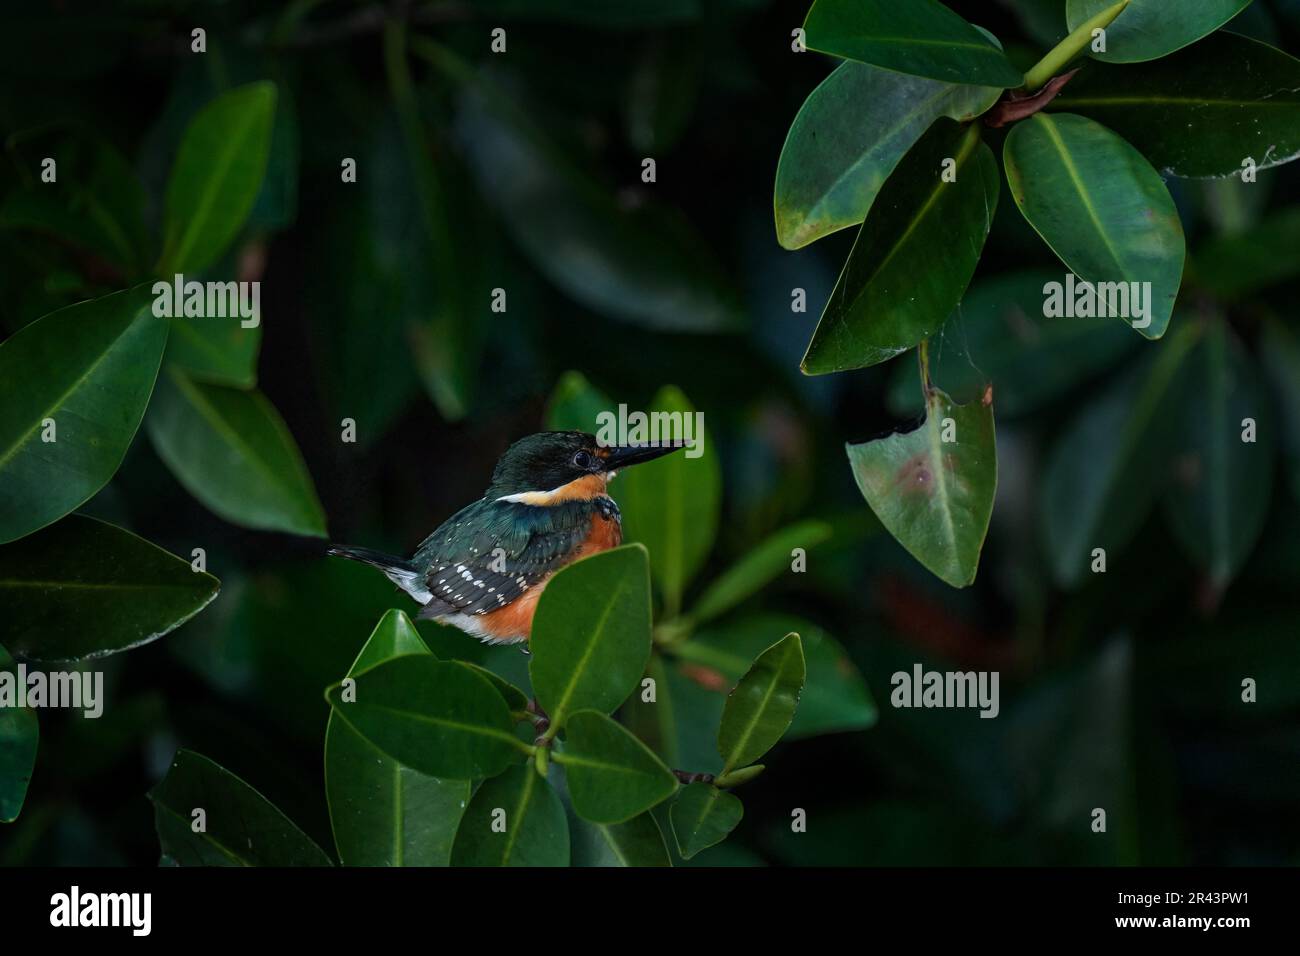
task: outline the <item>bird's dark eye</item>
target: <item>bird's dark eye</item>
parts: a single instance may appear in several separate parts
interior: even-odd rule
[[[578,451],[573,458],[573,463],[578,469],[587,470],[591,467],[592,459],[588,452],[584,451]]]

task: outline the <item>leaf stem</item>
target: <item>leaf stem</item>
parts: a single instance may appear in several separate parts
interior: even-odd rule
[[[1094,30],[1107,28],[1129,5],[1130,0],[1122,0],[1097,14],[1079,26],[1055,47],[1026,74],[1023,89],[1034,93],[1043,87],[1066,66],[1089,46]]]
[[[707,773],[696,773],[677,769],[673,769],[672,772],[681,783],[687,785],[699,782],[711,784],[715,782],[715,775]]]
[[[713,780],[713,784],[721,789],[733,788],[749,781],[761,774],[765,770],[765,765],[757,764],[728,772],[720,775]]]
[[[933,387],[930,374],[929,353],[929,339],[921,341],[918,347],[918,358],[920,369],[920,375],[924,398],[928,399]]]

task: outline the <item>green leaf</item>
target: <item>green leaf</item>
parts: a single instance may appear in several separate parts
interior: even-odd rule
[[[1131,0],[1130,4],[1106,31],[1106,52],[1091,54],[1098,59],[1116,63],[1132,63],[1153,60],[1170,54],[1217,30],[1249,5],[1252,0]],[[1115,0],[1067,0],[1067,24],[1072,31],[1112,5]],[[1225,65],[1215,63],[1216,70]]]
[[[566,780],[575,811],[583,818],[594,823],[613,824],[625,822],[667,799],[678,788],[675,776],[651,751],[626,729],[600,712],[588,710],[572,713],[567,722],[565,746],[553,756],[565,767]]]
[[[798,249],[822,237],[863,222],[890,174],[904,156],[939,116],[965,122],[986,112],[1001,95],[1001,88],[960,85],[901,74],[860,63],[844,62],[810,94],[793,122],[784,145],[776,173],[775,208],[778,240],[785,249]]]
[[[332,827],[341,863],[352,866],[444,866],[449,863],[452,841],[472,791],[469,780],[443,780],[428,776],[391,759],[331,711],[325,738],[325,783]],[[353,677],[387,660],[409,654],[431,655],[411,621],[399,610],[389,610],[377,625],[346,676]]]
[[[847,447],[858,487],[879,519],[900,544],[929,570],[954,588],[969,586],[975,579],[982,547],[988,528],[997,486],[997,459],[991,391],[979,401],[957,406],[946,394],[934,387],[926,393],[926,420],[917,430]]]
[[[683,859],[689,859],[701,851],[719,843],[738,825],[743,816],[743,805],[737,797],[708,784],[696,783],[684,788],[671,808],[670,817],[678,850]]]
[[[1130,305],[1122,319],[1150,340],[1164,335],[1179,292],[1186,253],[1183,231],[1174,203],[1160,177],[1136,149],[1096,122],[1076,115],[1040,113],[1014,127],[1004,145],[1004,161],[1012,194],[1023,215],[1073,272],[1088,283],[1142,283],[1138,288],[1150,290],[1143,317]]]
[[[514,104],[523,95],[513,86],[500,85],[490,97],[476,89],[470,91],[457,118],[459,138],[468,150],[467,162],[477,176],[483,193],[501,214],[504,224],[535,266],[550,282],[582,306],[616,319],[662,331],[713,332],[735,328],[744,322],[738,299],[708,244],[677,211],[651,202],[631,209],[619,204],[612,189],[603,187],[581,164],[563,153],[520,114],[526,107],[501,107],[503,99]],[[488,88],[494,81],[475,78],[470,81]]]
[[[158,392],[146,420],[146,429],[159,455],[187,491],[220,517],[240,526],[315,536],[325,535],[325,517],[303,459],[283,420],[261,392],[237,390],[193,381],[183,372],[169,365],[160,378]]]
[[[0,603],[6,610],[0,618],[0,641],[17,657],[45,661],[73,661],[97,658],[149,643],[185,623],[214,599],[221,585],[213,575],[194,571],[189,563],[120,528],[89,517],[74,514],[22,541],[0,547]]]
[[[260,317],[257,326],[244,327],[242,318],[236,315],[227,317],[206,316],[201,318],[174,317],[170,321],[171,330],[166,355],[167,363],[178,367],[192,380],[250,390],[257,384],[257,362],[262,336]]]
[[[724,761],[722,774],[753,763],[778,742],[793,719],[805,681],[806,667],[799,634],[791,633],[760,654],[727,698],[718,732],[718,749]]]
[[[79,507],[113,478],[138,428],[156,379],[167,336],[166,322],[152,315],[150,291],[144,286],[66,307],[29,324],[0,345],[0,382],[4,382],[5,398],[0,405],[0,543],[12,541],[45,526]]]
[[[890,176],[867,217],[817,327],[801,366],[806,374],[817,375],[876,365],[912,348],[937,330],[958,304],[974,272],[990,228],[1000,188],[996,162],[989,148],[981,142],[978,125],[961,126],[942,118],[914,146]]]
[[[167,184],[163,252],[158,272],[166,277],[176,273],[199,273],[218,260],[246,222],[261,189],[270,149],[276,101],[276,85],[265,81],[246,85],[221,95],[206,106],[191,122],[184,135]]]
[[[1300,207],[1291,207],[1276,212],[1239,234],[1215,236],[1201,246],[1193,258],[1193,272],[1197,283],[1204,286],[1220,301],[1237,302],[1300,275],[1300,263],[1295,256],[1277,255],[1277,250],[1300,248]],[[1251,185],[1233,183],[1237,189],[1254,189]]]
[[[1151,477],[1160,473],[1160,464],[1167,459],[1167,429],[1161,426],[1171,409],[1178,375],[1200,331],[1194,327],[1178,333],[1155,354],[1130,371],[1111,389],[1090,398],[1079,416],[1065,429],[1047,463],[1043,485],[1043,518],[1048,552],[1057,581],[1068,588],[1077,585],[1090,568],[1095,548],[1103,548],[1109,557],[1125,545],[1148,512],[1159,487]]]
[[[530,675],[534,693],[551,720],[552,734],[562,728],[569,714],[586,708],[609,714],[633,692],[644,672],[651,648],[649,569],[645,547],[628,545],[588,557],[567,566],[551,578],[537,605],[530,644]]]
[[[524,714],[529,700],[528,696],[516,686],[487,668],[468,661],[457,661],[463,666],[482,676],[489,681],[503,698],[512,714]]]
[[[742,559],[717,578],[713,580],[691,609],[690,618],[694,623],[702,623],[721,615],[754,594],[781,575],[791,571],[792,553],[796,548],[808,551],[832,537],[832,526],[822,521],[803,521],[780,530],[749,550]]]
[[[282,229],[294,223],[298,210],[298,168],[300,161],[299,130],[298,118],[292,91],[288,88],[277,88],[273,123],[266,168],[261,187],[247,221],[249,227],[256,230]]]
[[[674,416],[680,414],[682,423],[689,423],[698,445],[622,471],[611,488],[620,506],[625,541],[644,543],[648,549],[652,578],[664,599],[666,612],[672,616],[680,610],[683,593],[712,550],[717,531],[721,507],[721,467],[711,434],[694,432],[698,415],[687,397],[676,387],[666,386],[651,401],[647,413],[664,412]],[[672,436],[660,434],[659,441],[680,437],[682,433],[674,431]]]
[[[842,646],[821,628],[791,615],[760,613],[700,631],[690,639],[671,646],[677,670],[689,676],[692,694],[697,689],[715,699],[717,704],[682,730],[689,734],[696,723],[715,724],[720,720],[727,690],[739,681],[753,662],[770,644],[774,635],[798,632],[808,672],[795,717],[784,737],[789,741],[828,733],[865,729],[876,723],[877,711],[864,679]]]
[[[1221,31],[1174,55],[1142,65],[1122,66],[1088,63],[1051,104],[1048,109],[1081,114],[1099,122],[1135,146],[1159,170],[1186,177],[1240,176],[1245,158],[1250,157],[1261,170],[1292,161],[1300,151],[1300,60],[1261,42]]]
[[[1189,553],[1209,575],[1211,587],[1221,591],[1235,577],[1262,534],[1270,506],[1276,446],[1270,404],[1262,385],[1260,372],[1223,320],[1211,320],[1206,335],[1190,358],[1177,407],[1177,444],[1175,452],[1173,488],[1162,500],[1173,529]],[[1253,421],[1254,441],[1243,441],[1247,418]]]
[[[154,805],[156,827],[162,847],[163,861],[174,865],[223,866],[331,866],[331,859],[283,813],[249,785],[207,758],[184,749],[178,751],[165,778],[147,794]],[[201,822],[201,832],[195,832]]]
[[[1011,64],[995,41],[935,0],[909,0],[904,5],[891,0],[816,0],[805,21],[806,45],[810,49],[879,66],[893,71],[957,83],[986,85],[1004,88],[1019,87],[1024,75]]]
[[[615,404],[591,384],[581,372],[567,371],[560,378],[551,394],[546,411],[546,424],[548,429],[560,431],[570,430],[594,433],[598,427],[598,416],[603,412],[617,409]]]
[[[715,777],[714,784],[721,789],[731,789],[753,781],[765,771],[766,766],[762,764],[754,764]]]
[[[380,751],[397,762],[432,777],[462,780],[491,776],[517,762],[526,745],[512,734],[514,725],[504,699],[489,680],[459,662],[441,662],[426,652],[389,658],[355,675],[355,700],[351,700],[346,681],[327,689],[326,697],[336,715]]]
[[[610,825],[596,824],[579,819],[573,821],[573,865],[591,867],[668,867],[672,865],[662,832],[653,815],[647,811],[622,823]]]
[[[568,827],[562,803],[548,783],[528,765],[520,765],[484,782],[470,802],[456,835],[451,860],[453,866],[495,866],[562,867],[568,865],[570,853]]]
[[[39,724],[35,712],[27,708],[0,706],[0,823],[9,823],[18,818],[24,803],[28,786],[35,764],[39,739]],[[0,675],[13,669],[14,661],[5,648],[0,645]]]
[[[988,384],[993,386],[1000,418],[1030,414],[1113,366],[1142,341],[1110,318],[1046,318],[1042,310],[1050,284],[1066,280],[1062,273],[1038,270],[1007,273],[975,283],[935,338],[931,351],[931,378],[942,383],[949,394],[962,401],[981,395]],[[916,362],[899,362],[888,394],[889,410],[900,416],[917,415],[925,410],[919,370]]]

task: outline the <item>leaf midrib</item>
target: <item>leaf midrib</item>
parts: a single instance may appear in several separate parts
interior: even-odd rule
[[[956,185],[956,183],[946,183],[940,178],[919,210],[909,223],[906,229],[882,260],[860,284],[857,293],[853,295],[851,308],[855,307],[867,290],[907,244],[942,194],[945,186]],[[981,141],[978,135],[972,136],[968,134],[961,150],[956,158],[956,169],[960,179],[960,171],[975,153]]]
[[[955,569],[959,574],[962,570],[958,550],[957,536],[952,514],[953,504],[951,491],[943,455],[943,444],[939,416],[940,402],[936,401],[928,410],[926,427],[932,471],[935,477],[936,497],[940,499],[940,512],[942,516],[944,532],[948,542],[948,551],[956,565]]]
[[[1056,123],[1045,114],[1040,113],[1037,118],[1045,130],[1053,146],[1057,151],[1068,174],[1102,242],[1116,267],[1116,276],[1127,277],[1128,273],[1118,252],[1115,248],[1094,204],[1090,194],[1070,154],[1069,150],[1056,127]]]
[[[268,484],[286,495],[298,516],[314,520],[315,516],[308,500],[306,509],[296,492],[308,490],[297,485],[298,475],[293,474],[294,468],[287,469],[290,473],[289,484],[280,481],[280,472],[260,455],[206,398],[199,387],[182,372],[169,370],[169,377],[190,404],[217,434],[225,439],[232,448],[241,454],[241,458],[253,465],[255,470],[269,479]],[[274,417],[265,414],[266,408],[258,399],[260,393],[250,393],[280,442],[283,450],[288,451]]]
[[[28,440],[41,426],[41,422],[53,416],[55,412],[65,404],[75,391],[81,388],[114,351],[123,338],[134,328],[143,309],[141,305],[121,330],[59,396],[35,421],[29,428],[18,436],[10,447],[0,454],[0,470],[24,447]]]
[[[568,704],[576,688],[578,682],[592,656],[613,608],[625,590],[629,579],[628,575],[624,574],[617,585],[609,592],[609,599],[591,632],[591,637],[582,655],[571,673],[569,680],[555,708],[552,719],[555,726],[561,726],[567,713]]]
[[[243,122],[237,122],[237,133],[225,139],[226,148],[218,153],[218,159],[209,170],[217,174],[207,177],[206,187],[200,194],[199,200],[168,260],[169,269],[184,261],[184,257],[193,246],[201,230],[200,226],[233,165],[234,157],[245,145],[245,140],[250,131],[260,118],[256,109],[245,109],[239,114]]]
[[[763,713],[771,700],[779,683],[780,669],[776,667],[772,674],[772,678],[765,691],[760,705],[755,709],[743,732],[730,750],[730,755],[726,757],[723,774],[733,769],[739,753],[743,750],[757,726],[759,718]],[[784,656],[779,667],[784,667],[785,661]]]

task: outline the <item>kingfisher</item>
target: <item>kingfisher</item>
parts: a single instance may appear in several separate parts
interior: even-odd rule
[[[603,447],[592,434],[574,431],[536,433],[513,443],[498,460],[485,495],[454,514],[423,541],[409,560],[366,548],[332,545],[327,553],[372,565],[422,606],[416,617],[451,625],[490,644],[514,644],[528,641],[538,600],[550,578],[562,568],[580,558],[618,546],[623,540],[619,508],[608,492],[608,484],[622,468],[653,460],[685,446],[682,442]]]

